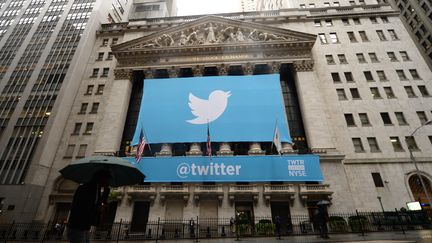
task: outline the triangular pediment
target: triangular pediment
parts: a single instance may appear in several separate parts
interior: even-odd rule
[[[316,39],[316,35],[254,23],[230,19],[214,16],[208,16],[177,26],[168,28],[150,35],[132,40],[112,47],[113,52],[117,53],[135,51],[141,50],[174,49],[192,47],[231,46],[241,46],[260,43],[262,44],[266,43],[270,44],[277,43],[309,43],[308,46],[312,47]]]

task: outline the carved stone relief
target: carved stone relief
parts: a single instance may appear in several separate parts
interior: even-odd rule
[[[266,32],[261,30],[249,28],[227,25],[218,23],[214,24],[210,23],[206,23],[198,26],[172,33],[162,35],[134,47],[132,49],[152,48],[165,47],[181,46],[200,45],[207,45],[219,43],[230,43],[253,42],[262,42],[283,40],[285,41],[296,40],[289,36],[285,36]]]
[[[132,70],[128,69],[115,69],[114,72],[115,80],[131,80],[132,74]]]
[[[301,61],[295,61],[293,62],[293,66],[295,71],[300,72],[313,71],[314,64],[313,60],[303,60]]]

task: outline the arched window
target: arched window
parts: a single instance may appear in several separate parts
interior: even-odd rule
[[[412,175],[411,175],[408,182],[415,201],[418,201],[423,204],[427,204],[429,203],[427,199],[426,195],[421,183],[419,176],[416,174]],[[429,194],[430,195],[432,195],[431,184],[430,180],[422,174],[421,176]]]

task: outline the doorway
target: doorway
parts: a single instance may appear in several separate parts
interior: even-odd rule
[[[253,202],[236,202],[235,204],[235,208],[236,218],[238,225],[240,234],[252,234],[253,231],[254,233],[254,219]]]
[[[280,231],[282,235],[287,235],[291,233],[292,233],[292,225],[290,213],[290,205],[288,201],[282,201],[278,202],[271,202],[271,213],[273,222],[275,223],[275,219],[278,215],[280,219],[280,224],[281,226]]]
[[[135,232],[139,231],[140,232],[145,232],[148,219],[150,206],[150,202],[142,201],[135,201],[134,203],[132,219],[131,226],[131,231]]]

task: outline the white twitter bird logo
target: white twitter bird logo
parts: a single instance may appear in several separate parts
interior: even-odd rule
[[[226,92],[220,90],[216,90],[211,92],[207,100],[202,99],[198,98],[191,93],[189,93],[189,106],[191,109],[192,114],[196,116],[196,118],[191,120],[186,121],[192,124],[204,124],[209,123],[215,120],[221,116],[225,110],[228,103],[228,99],[231,95],[230,91]]]

